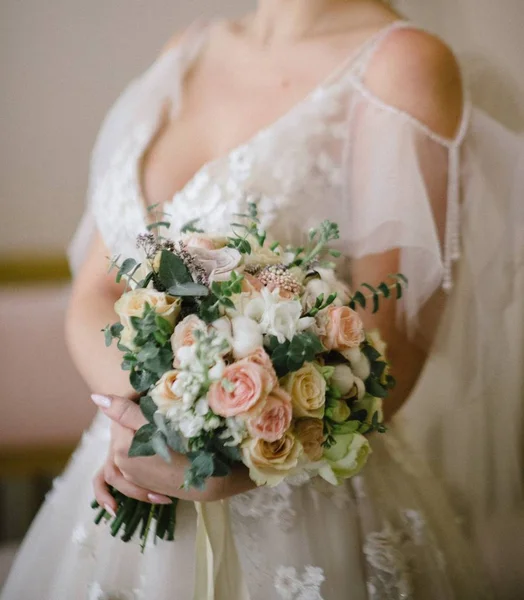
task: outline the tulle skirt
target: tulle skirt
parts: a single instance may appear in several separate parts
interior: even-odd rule
[[[461,533],[460,523],[450,509],[442,490],[392,428],[388,433],[372,439],[374,451],[363,473],[343,486],[334,487],[317,480],[301,486],[281,485],[275,489],[263,488],[232,498],[229,503],[235,542],[251,600],[285,599],[292,600],[370,600],[381,599],[465,600],[491,597],[482,570]],[[109,439],[108,422],[99,414],[64,473],[56,482],[22,546],[0,600],[190,600],[194,599],[196,511],[192,502],[179,502],[175,542],[151,543],[143,555],[137,540],[126,543],[111,537],[106,526],[93,524],[91,478],[105,458]],[[227,597],[216,600],[235,600],[235,589]]]

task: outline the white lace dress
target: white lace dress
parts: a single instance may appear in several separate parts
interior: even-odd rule
[[[442,139],[409,115],[383,103],[365,88],[362,76],[380,40],[405,23],[397,23],[384,30],[285,115],[227,154],[203,166],[167,206],[173,235],[189,220],[198,218],[204,230],[225,231],[233,213],[243,212],[251,195],[258,197],[262,224],[273,236],[299,244],[311,225],[328,218],[341,224],[339,247],[348,259],[393,248],[401,248],[401,269],[413,282],[403,308],[410,324],[414,327],[418,307],[442,283],[452,285],[452,261],[458,258],[461,149],[466,146],[471,125],[469,106],[465,108],[463,123],[455,139]],[[489,597],[481,569],[477,567],[442,490],[429,475],[417,455],[405,445],[394,426],[387,434],[371,440],[375,451],[362,475],[338,488],[319,482],[259,489],[230,500],[231,521],[245,580],[252,600],[477,599]],[[141,555],[137,541],[126,544],[110,536],[106,527],[93,525],[91,478],[105,458],[109,439],[108,424],[100,415],[85,435],[68,468],[55,485],[23,545],[1,600],[212,600],[194,596],[194,563],[196,512],[192,503],[179,502],[175,543],[160,542]],[[140,160],[160,124],[165,101],[169,100],[173,119],[180,108],[180,89],[184,74],[194,60],[208,32],[207,26],[194,26],[180,45],[163,56],[129,86],[105,120],[93,157],[89,207],[73,252],[77,257],[94,221],[111,252],[134,256],[136,235],[145,229],[146,215],[138,177]],[[432,217],[431,203],[438,193],[448,195],[447,224],[441,237]],[[234,589],[216,600],[237,600]]]

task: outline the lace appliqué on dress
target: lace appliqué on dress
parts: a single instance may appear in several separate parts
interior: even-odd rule
[[[363,550],[367,561],[370,574],[368,581],[368,593],[371,600],[407,600],[413,597],[410,573],[406,551],[406,543],[410,541],[401,534],[387,525],[382,532],[375,532],[367,535]]]
[[[310,566],[306,567],[303,575],[299,575],[294,567],[285,567],[281,566],[277,571],[275,579],[275,587],[280,597],[284,600],[323,600],[320,591],[321,586],[325,579],[323,569],[318,567]]]

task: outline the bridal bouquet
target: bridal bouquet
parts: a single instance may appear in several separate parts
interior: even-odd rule
[[[227,476],[235,463],[244,463],[256,485],[274,486],[284,481],[305,481],[317,475],[336,486],[362,469],[371,450],[366,433],[384,431],[381,403],[394,383],[384,355],[384,345],[377,332],[365,332],[355,306],[379,308],[379,298],[402,294],[403,276],[392,276],[392,284],[381,283],[376,289],[364,283],[370,294],[354,293],[336,277],[331,257],[340,255],[328,245],[338,237],[338,226],[327,220],[311,231],[305,247],[291,248],[276,242],[269,244],[259,222],[255,203],[249,205],[249,214],[239,215],[228,236],[209,236],[190,222],[176,242],[151,233],[139,236],[138,245],[145,255],[142,263],[126,258],[118,268],[117,280],[127,279],[128,289],[114,306],[120,322],[105,328],[107,345],[115,338],[124,355],[122,367],[130,373],[131,384],[141,396],[140,407],[148,422],[134,436],[129,456],[159,455],[169,462],[171,450],[188,456],[184,487],[204,488],[207,478]],[[173,539],[176,506],[155,506],[130,499],[114,491],[120,507],[112,524],[113,536],[124,526],[123,540],[129,540],[140,525],[143,544],[155,520],[155,537]],[[96,522],[110,516],[101,508]]]

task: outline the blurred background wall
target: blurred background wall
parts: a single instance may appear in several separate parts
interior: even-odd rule
[[[53,477],[61,468],[94,412],[86,389],[70,363],[63,339],[62,324],[69,289],[64,250],[83,210],[90,152],[104,114],[129,80],[148,66],[171,34],[201,15],[233,14],[248,9],[255,0],[0,0],[0,340],[0,379],[2,383],[0,405],[0,541],[15,540],[22,535]],[[523,53],[524,0],[459,0],[417,0],[398,0],[399,8],[449,41],[461,54],[472,84],[474,99],[484,108],[513,129],[524,130],[524,71],[521,67]],[[13,546],[0,546],[0,582],[10,560]]]

